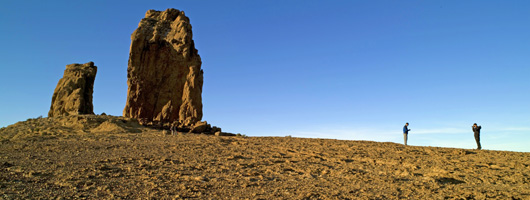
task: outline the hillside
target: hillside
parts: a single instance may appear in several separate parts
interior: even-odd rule
[[[132,120],[126,118],[107,116],[73,116],[67,117],[31,119],[0,129],[0,199],[52,199],[56,198],[97,199],[135,199],[139,198],[172,199],[196,198],[201,199],[375,199],[530,199],[530,153],[405,146],[400,144],[363,141],[353,141],[283,137],[268,137],[218,136],[195,134],[168,135],[159,130],[142,127]]]

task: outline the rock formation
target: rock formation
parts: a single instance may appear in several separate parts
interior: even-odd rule
[[[138,28],[132,33],[131,40],[130,55],[128,65],[128,91],[126,105],[123,113],[124,117],[143,119],[150,121],[172,122],[177,121],[184,125],[192,125],[202,119],[202,98],[203,72],[201,68],[201,59],[192,39],[192,33],[189,18],[185,16],[184,12],[174,9],[162,11],[149,10],[139,24]]]
[[[59,81],[54,92],[50,109],[48,115],[49,117],[64,116],[82,114],[94,114],[92,101],[93,87],[97,70],[97,68],[92,61],[84,64],[71,64],[66,66],[63,77]]]

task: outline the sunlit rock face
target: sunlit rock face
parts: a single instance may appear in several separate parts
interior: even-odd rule
[[[63,76],[59,81],[53,95],[50,110],[48,114],[49,117],[63,116],[83,114],[93,114],[93,105],[92,101],[93,87],[97,71],[97,68],[92,61],[84,64],[73,64],[67,65]]]
[[[172,122],[177,121],[184,125],[194,124],[202,119],[202,100],[203,72],[201,68],[201,60],[192,38],[192,28],[188,19],[182,11],[173,9],[162,11],[149,10],[139,24],[138,28],[133,32],[128,65],[128,91],[126,104],[123,114],[126,117],[136,118],[151,121]]]

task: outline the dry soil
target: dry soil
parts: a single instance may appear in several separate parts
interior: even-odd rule
[[[0,199],[215,199],[530,199],[530,153],[407,146],[393,143],[278,137],[217,136],[194,134],[167,135],[164,131],[140,127],[129,119],[107,116],[86,117],[71,117],[33,119],[0,129]]]

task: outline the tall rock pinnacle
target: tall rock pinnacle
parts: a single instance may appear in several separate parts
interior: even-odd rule
[[[97,68],[92,61],[84,64],[71,64],[66,66],[63,77],[59,81],[54,92],[50,109],[48,116],[50,117],[83,114],[94,114],[92,101],[93,87],[97,70]]]
[[[183,124],[194,124],[202,119],[202,98],[203,72],[201,68],[201,60],[192,38],[192,28],[188,17],[181,11],[173,9],[162,11],[149,10],[139,24],[138,28],[133,32],[128,65],[128,91],[126,104],[123,114],[126,117],[166,122],[178,121]]]

